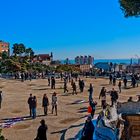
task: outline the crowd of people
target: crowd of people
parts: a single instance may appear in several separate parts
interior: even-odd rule
[[[128,81],[126,76],[124,76],[123,80],[121,80],[117,80],[116,76],[112,74],[110,74],[109,77],[109,84],[112,84],[113,88],[112,89],[107,91],[106,87],[102,87],[102,88],[99,94],[99,100],[101,100],[101,106],[103,110],[106,109],[106,108],[109,103],[107,103],[106,96],[109,95],[110,97],[111,104],[109,105],[112,107],[116,104],[119,97],[119,93],[123,92],[122,91],[122,81],[123,81],[124,85],[124,88],[127,88],[128,84]],[[91,109],[90,112],[90,117],[89,115],[85,123],[84,127],[82,131],[82,140],[92,140],[93,135],[94,131],[94,126],[92,122],[96,110],[96,106],[98,103],[94,98],[94,88],[92,84],[91,82],[87,91],[88,93],[88,97],[89,105]],[[72,95],[76,94],[77,95],[79,90],[79,93],[83,93],[85,89],[85,81],[82,79],[80,77],[78,81],[78,75],[64,74],[60,73],[61,82],[62,80],[64,85],[63,84],[64,93],[68,93],[72,88]],[[48,115],[48,107],[50,104],[51,101],[51,104],[52,107],[51,112],[53,115],[54,111],[56,116],[58,115],[57,108],[58,103],[57,97],[57,93],[55,92],[53,92],[51,100],[50,102],[49,99],[46,93],[43,95],[42,99],[42,103],[43,111],[45,116]],[[32,119],[35,119],[37,115],[37,97],[30,94],[30,97],[29,97],[27,102],[29,106],[29,112],[31,118],[32,116]],[[45,125],[45,120],[41,120],[41,125],[38,129],[37,138],[36,136],[35,140],[47,140],[46,132],[48,128],[46,124]],[[20,77],[22,82],[24,82],[26,80],[32,80],[35,74],[31,73],[16,73],[15,75],[15,79],[17,79]],[[48,85],[51,89],[55,90],[56,84],[56,80],[54,76],[50,77],[48,75]],[[132,75],[131,82],[131,86],[134,87],[138,86],[139,76],[140,75]],[[0,107],[1,109],[2,97],[2,91],[0,91]],[[118,91],[116,90],[115,89],[114,85],[115,87],[118,81]],[[131,96],[128,100],[129,102],[132,101],[132,97]],[[40,76],[42,79],[44,76],[43,72]],[[69,89],[68,82],[70,86],[71,84],[71,89]],[[140,101],[140,95],[138,98],[138,101]]]
[[[29,111],[30,117],[32,117],[34,120],[36,118],[37,106],[37,100],[36,96],[32,96],[32,94],[30,94],[30,98],[29,96],[27,103],[28,102],[29,107]],[[42,106],[44,111],[44,115],[47,115],[48,113],[49,100],[46,93],[45,95],[44,93],[42,100]],[[55,113],[57,116],[57,98],[56,93],[55,91],[52,95],[52,115],[54,111],[55,108]]]

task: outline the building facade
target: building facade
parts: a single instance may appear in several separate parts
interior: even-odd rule
[[[77,56],[75,59],[75,64],[80,65],[93,65],[94,59],[92,56]]]
[[[10,56],[10,44],[6,42],[0,41],[0,53],[7,52],[8,56]]]
[[[47,54],[41,54],[35,55],[37,56],[33,58],[32,62],[35,63],[41,63],[46,65],[50,65],[53,60],[53,55],[51,52],[51,55]]]

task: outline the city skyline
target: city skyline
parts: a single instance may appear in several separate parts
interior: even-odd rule
[[[90,55],[97,59],[114,59],[131,58],[136,57],[136,55],[140,56],[140,27],[139,29],[140,22],[140,18],[125,18],[120,8],[118,0],[110,0],[107,2],[105,1],[101,2],[97,0],[93,1],[92,0],[86,1],[78,1],[70,0],[72,1],[58,0],[49,1],[43,0],[38,1],[36,0],[27,0],[21,1],[15,0],[11,1],[10,0],[6,1],[1,1],[2,8],[0,9],[2,22],[0,24],[1,29],[0,32],[0,39],[10,43],[10,48],[15,43],[24,43],[26,47],[32,47],[36,54],[44,53],[48,53],[53,52],[55,59],[61,59],[61,60],[66,58],[73,59],[78,55]]]

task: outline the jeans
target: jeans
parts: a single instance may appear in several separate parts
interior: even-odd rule
[[[48,107],[46,106],[44,106],[44,115],[47,115],[48,109]]]
[[[35,119],[36,117],[36,108],[32,108],[32,118]]]

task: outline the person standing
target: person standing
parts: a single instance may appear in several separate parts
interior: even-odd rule
[[[83,92],[84,88],[85,84],[84,86],[84,81],[83,80],[79,80],[79,87],[81,94]]]
[[[83,79],[82,82],[82,87],[81,92],[85,91],[84,90],[85,84]]]
[[[94,116],[97,103],[92,100],[91,99],[89,103],[92,109],[91,114],[92,119]]]
[[[111,73],[109,76],[109,84],[112,84],[112,80],[113,78]]]
[[[81,140],[93,140],[93,136],[95,127],[94,126],[92,122],[92,117],[90,116],[89,115],[85,123],[84,127],[82,131],[82,136]]]
[[[28,97],[28,102],[30,114],[30,118],[32,115],[32,100],[33,98],[31,93],[29,99]]]
[[[67,92],[68,92],[67,86],[67,82],[68,81],[64,80],[64,93]]]
[[[73,90],[73,94],[72,92],[73,96],[75,93],[77,96],[77,90],[75,82],[74,81],[72,86]]]
[[[121,81],[120,79],[118,84],[119,90],[120,94],[121,92]]]
[[[106,91],[105,87],[102,87],[99,97],[99,100],[101,97],[101,105],[104,110],[106,107]]]
[[[1,110],[2,98],[2,91],[0,91],[0,108]]]
[[[31,104],[32,112],[32,118],[35,119],[36,117],[36,113],[37,101],[36,96],[34,96],[32,100],[32,106]]]
[[[41,124],[38,129],[37,136],[35,139],[36,140],[47,140],[47,133],[46,135],[48,128],[46,124],[45,125],[45,120],[41,120],[40,124],[41,122]]]
[[[117,85],[116,84],[116,77],[114,75],[113,80],[113,86]]]
[[[113,87],[110,95],[111,97],[111,107],[113,107],[114,103],[116,103],[118,98],[118,94],[116,90],[115,90]]]
[[[42,106],[44,109],[44,115],[47,115],[48,111],[49,102],[48,98],[46,94],[44,94],[42,101]]]
[[[55,108],[56,115],[57,117],[57,97],[55,91],[52,96],[52,115]]]
[[[89,101],[92,100],[93,92],[93,87],[91,83],[90,82],[90,86],[88,90],[89,94]]]
[[[48,86],[50,86],[50,77],[48,77]]]
[[[51,89],[55,89],[55,78],[53,76],[51,79]]]
[[[125,76],[123,81],[124,83],[124,88],[127,88],[127,78]]]

